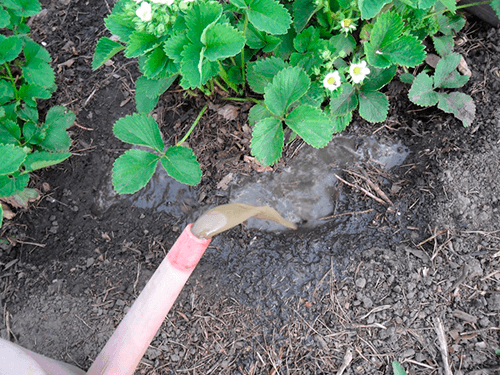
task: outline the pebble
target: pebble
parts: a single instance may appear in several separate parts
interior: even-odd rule
[[[356,281],[356,286],[360,288],[364,288],[366,285],[366,279],[364,278],[358,278]]]

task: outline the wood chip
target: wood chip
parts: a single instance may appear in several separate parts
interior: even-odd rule
[[[217,189],[227,190],[233,178],[233,174],[232,172],[228,174],[217,184]]]

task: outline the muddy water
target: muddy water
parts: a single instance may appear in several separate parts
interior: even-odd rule
[[[371,138],[359,138],[340,136],[333,139],[328,146],[322,149],[317,149],[307,146],[309,150],[302,150],[299,158],[295,158],[283,172],[278,174],[260,174],[258,181],[254,178],[239,181],[233,188],[230,195],[231,201],[255,205],[266,205],[274,208],[289,221],[311,228],[319,224],[320,219],[329,215],[334,212],[336,203],[341,198],[341,193],[337,188],[337,179],[334,174],[339,174],[341,169],[360,161],[369,161],[387,169],[391,168],[402,163],[408,154],[408,150],[400,144],[382,144]],[[261,230],[274,231],[283,229],[274,222],[250,218],[247,227]]]

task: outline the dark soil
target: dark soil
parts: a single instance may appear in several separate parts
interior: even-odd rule
[[[390,118],[382,124],[368,124],[358,119],[346,131],[354,137],[373,133],[382,140],[401,140],[412,152],[403,164],[385,172],[368,162],[352,165],[341,176],[353,185],[369,188],[351,172],[363,171],[386,192],[393,205],[384,205],[345,183],[337,184],[342,196],[335,213],[343,213],[315,228],[303,228],[295,233],[266,233],[239,227],[216,237],[144,356],[137,373],[165,374],[392,374],[391,361],[398,360],[409,374],[444,374],[443,351],[448,355],[452,374],[492,374],[500,372],[499,340],[500,320],[500,104],[500,31],[470,18],[465,30],[456,37],[457,50],[464,55],[473,74],[465,90],[474,97],[477,108],[476,120],[470,128],[435,108],[422,110],[407,101],[407,87],[396,81],[388,87],[391,103]],[[44,12],[32,21],[33,38],[49,49],[57,75],[58,92],[46,105],[64,104],[78,115],[72,131],[74,157],[33,177],[31,184],[42,191],[42,198],[2,226],[0,237],[9,242],[0,242],[1,336],[32,350],[87,369],[186,224],[196,218],[205,207],[228,202],[230,189],[224,191],[220,182],[232,173],[233,185],[244,177],[258,179],[263,173],[278,173],[288,161],[306,151],[297,140],[288,146],[284,160],[271,172],[264,172],[249,156],[248,106],[236,104],[224,112],[224,102],[202,97],[185,97],[179,87],[173,87],[162,97],[155,114],[166,139],[173,141],[182,136],[207,101],[211,107],[189,139],[205,173],[201,185],[180,199],[165,203],[172,209],[161,211],[134,207],[130,200],[108,194],[111,163],[127,147],[111,135],[114,121],[136,109],[133,98],[134,78],[138,76],[136,62],[120,57],[94,73],[90,68],[96,40],[107,33],[102,20],[110,11],[112,1],[44,0]],[[437,338],[440,328],[447,339],[443,346]]]

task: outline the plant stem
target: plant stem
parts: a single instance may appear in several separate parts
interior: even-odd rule
[[[237,87],[230,82],[227,73],[222,65],[223,64],[219,61],[218,60],[219,68],[219,75],[226,84],[234,91],[238,94],[240,94],[240,92]],[[224,90],[225,91],[227,92],[228,91]]]
[[[208,107],[208,104],[204,106],[195,120],[193,124],[190,128],[186,134],[176,145],[176,146],[180,146],[183,142],[185,142],[198,123],[202,116],[204,114]]]
[[[224,97],[223,100],[235,101],[244,102],[249,102],[247,101],[253,102],[257,104],[260,104],[262,101],[258,99],[251,97],[237,98],[239,97]]]
[[[8,63],[4,63],[3,66],[4,66],[7,73],[9,77],[12,84],[12,86],[14,90],[15,94],[15,98],[18,99],[18,91],[17,89],[15,80],[12,74],[9,66]]]
[[[223,86],[216,78],[213,78],[213,82],[226,93],[229,94],[229,93],[228,89]]]
[[[457,6],[456,9],[463,9],[469,7],[480,5],[488,4],[492,1],[490,0],[486,0],[488,1],[482,1],[474,3],[466,4]],[[446,8],[427,15],[428,16],[423,17],[423,19],[427,19],[428,18],[447,11],[449,10]]]
[[[245,71],[245,60],[244,51],[245,45],[244,45],[241,51],[241,62],[242,82],[242,92],[245,92],[245,84],[246,80]],[[243,34],[246,38],[246,34],[248,26],[248,15],[245,11],[245,17],[243,29]]]

